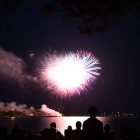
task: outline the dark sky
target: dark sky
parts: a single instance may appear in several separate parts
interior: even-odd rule
[[[140,112],[140,97],[139,80],[140,74],[139,70],[140,64],[139,58],[140,48],[140,19],[134,17],[133,13],[127,14],[129,15],[123,17],[119,22],[111,26],[110,27],[109,31],[102,33],[98,33],[91,36],[81,35],[76,29],[77,20],[70,20],[65,23],[61,22],[61,17],[58,13],[44,16],[39,12],[39,5],[42,3],[36,2],[26,3],[19,9],[11,12],[7,12],[3,10],[0,11],[0,44],[3,49],[2,50],[8,53],[12,52],[16,56],[21,59],[26,63],[27,67],[27,71],[31,73],[34,71],[37,60],[31,60],[28,54],[34,53],[36,57],[43,55],[44,51],[49,49],[56,50],[75,50],[82,49],[92,51],[99,60],[100,60],[102,69],[101,71],[101,76],[91,90],[90,88],[87,94],[76,97],[72,97],[65,100],[64,105],[64,110],[67,112],[85,112],[90,105],[95,105],[99,108],[103,110],[116,111],[127,111]],[[56,97],[45,91],[28,83],[24,84],[24,89],[18,87],[15,81],[10,82],[5,78],[1,76],[0,95],[0,101],[7,102],[16,101],[19,103],[24,103],[38,107],[43,103],[47,104],[50,108],[54,108],[58,109],[61,103],[62,99]],[[26,88],[31,89],[33,90],[27,90]]]

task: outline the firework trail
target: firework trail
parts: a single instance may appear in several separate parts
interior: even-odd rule
[[[98,65],[100,64],[98,59],[90,52],[84,51],[78,51],[76,52],[72,52],[58,55],[56,54],[50,54],[44,57],[43,61],[41,62],[40,77],[43,82],[43,85],[47,86],[47,87],[55,93],[60,95],[61,96],[72,96],[75,94],[80,94],[82,90],[83,91],[87,91],[88,87],[93,83],[94,83],[97,78],[100,74],[97,70],[101,69]]]

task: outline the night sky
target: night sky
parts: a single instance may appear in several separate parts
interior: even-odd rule
[[[26,66],[25,71],[29,74],[34,75],[36,74],[35,70],[38,62],[38,58],[44,55],[45,51],[51,50],[64,51],[73,51],[81,49],[93,52],[100,61],[101,63],[102,70],[100,71],[101,75],[93,86],[90,88],[88,93],[66,99],[64,102],[64,112],[68,113],[68,112],[72,113],[79,112],[77,113],[85,112],[90,105],[96,105],[99,109],[107,111],[125,111],[140,112],[140,90],[139,86],[140,70],[140,47],[140,19],[135,17],[133,13],[129,13],[125,16],[123,16],[119,22],[111,25],[109,31],[94,34],[90,36],[86,35],[81,35],[81,33],[76,30],[76,25],[79,20],[73,19],[63,23],[61,20],[61,15],[57,13],[50,14],[46,16],[42,15],[39,11],[39,6],[41,2],[33,2],[26,3],[20,8],[14,11],[10,12],[4,10],[0,10],[0,55],[5,52],[4,56],[11,54],[22,61],[23,61]],[[8,74],[5,76],[0,70],[0,101],[7,102],[15,101],[18,103],[23,103],[34,106],[37,108],[46,103],[51,108],[58,109],[62,101],[62,99],[52,94],[41,86],[29,81],[29,80],[22,85],[19,81],[8,76]],[[18,66],[15,61],[14,68]],[[0,68],[5,67],[3,63]],[[14,70],[7,70],[7,73]],[[0,56],[1,61],[4,57]],[[33,58],[30,56],[34,54]],[[11,60],[9,58],[6,62]]]

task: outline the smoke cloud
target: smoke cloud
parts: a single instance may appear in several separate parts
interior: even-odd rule
[[[15,90],[17,88],[18,90],[21,89],[20,92],[32,93],[36,92],[36,90],[42,91],[41,90],[40,83],[38,78],[37,77],[27,73],[26,70],[27,66],[28,66],[23,59],[20,58],[11,52],[9,52],[5,51],[1,46],[0,49],[0,82],[2,79],[2,83],[5,87],[5,88],[6,92],[10,93],[11,91],[12,90],[7,89],[7,85],[5,86],[5,84],[10,83],[10,85],[14,84],[18,86],[14,86],[14,92],[19,93],[19,91]],[[16,102],[12,102],[8,103],[0,102],[0,110],[11,110],[13,109],[19,111],[27,113],[25,114],[30,114],[34,109],[34,107],[27,107],[27,105],[25,104],[19,104],[18,106]],[[37,109],[45,115],[48,116],[60,116],[62,115],[58,112],[54,110],[46,106],[48,105],[43,104],[40,109]]]
[[[18,106],[16,102],[12,102],[8,103],[0,102],[0,110],[5,111],[15,110],[18,111],[23,112],[27,115],[28,115],[34,111],[34,107],[27,107],[27,105],[25,104],[19,104]]]
[[[54,110],[47,107],[47,105],[43,104],[42,106],[41,104],[41,109],[39,110],[45,114],[43,115],[50,116],[62,116],[62,114]]]
[[[0,78],[3,79],[7,79],[11,81],[15,80],[18,84],[23,85],[24,85],[24,83],[28,81],[28,82],[35,81],[33,82],[37,81],[36,77],[33,77],[33,76],[26,73],[27,64],[24,61],[24,60],[18,57],[14,54],[12,52],[8,52],[4,50],[4,49],[0,47]]]
[[[25,79],[25,75],[26,75],[24,71],[26,66],[25,62],[23,60],[12,53],[9,53],[5,51],[5,50],[0,47],[0,75],[2,78],[6,78],[16,80],[20,82],[21,82]]]
[[[18,104],[15,102],[3,103],[5,102],[0,102],[0,111],[7,111],[14,110],[18,111],[23,112],[27,115],[29,115],[36,111],[37,110],[42,113],[39,114],[43,114],[45,116],[62,116],[62,114],[54,110],[49,108],[49,107],[46,106],[48,105],[42,104],[40,109],[36,109],[33,107],[29,107],[25,104]]]

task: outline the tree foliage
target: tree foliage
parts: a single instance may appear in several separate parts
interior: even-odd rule
[[[140,0],[56,0],[52,3],[51,4],[49,0],[46,0],[46,3],[41,6],[40,9],[42,13],[47,15],[53,12],[60,12],[62,15],[62,21],[66,21],[70,19],[79,19],[79,22],[77,26],[77,30],[81,32],[83,34],[92,34],[98,32],[103,32],[109,29],[110,25],[119,21],[123,15],[127,14],[130,11],[140,11]],[[0,0],[0,8],[9,11],[14,10],[21,6],[21,4],[26,0]],[[30,0],[26,2],[29,3],[34,2]]]
[[[140,10],[140,0],[55,0],[54,3],[49,3],[42,5],[41,10],[44,14],[47,14],[53,12],[61,12],[63,13],[62,18],[63,21],[66,21],[73,18],[80,19],[80,23],[77,26],[78,31],[79,31],[84,34],[92,34],[96,32],[102,32],[108,30],[109,26],[114,23],[115,23],[120,20],[123,15],[130,11],[135,10]]]
[[[22,3],[24,0],[0,0],[0,9],[8,10],[9,11],[17,9]]]

